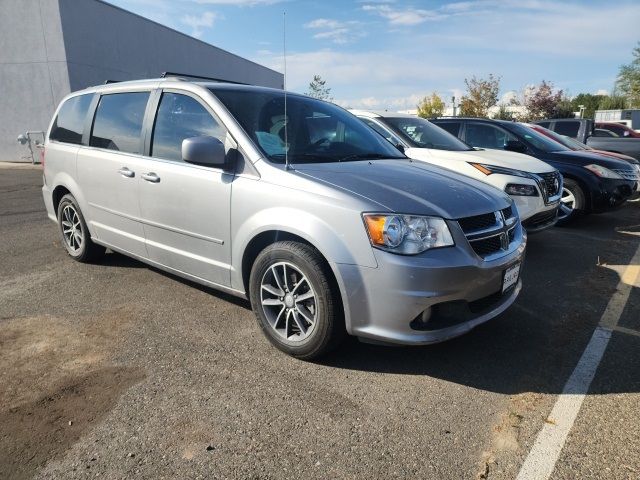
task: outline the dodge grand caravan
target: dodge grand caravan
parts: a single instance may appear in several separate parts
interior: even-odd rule
[[[109,248],[185,278],[250,299],[261,330],[276,347],[298,358],[314,358],[334,347],[346,333],[371,341],[405,344],[429,344],[460,335],[503,312],[513,303],[521,288],[520,272],[527,240],[511,198],[491,186],[444,169],[411,160],[345,110],[330,103],[266,88],[169,78],[102,85],[66,96],[54,115],[46,139],[43,195],[49,217],[57,222],[63,245],[70,256],[80,262],[95,261]]]

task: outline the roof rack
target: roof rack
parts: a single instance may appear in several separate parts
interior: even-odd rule
[[[108,79],[104,81],[104,84],[109,84],[118,83],[122,82],[119,80]]]
[[[212,77],[174,72],[165,71],[167,72],[163,72],[160,76],[161,78],[174,77],[183,77],[188,78],[208,80],[216,82],[225,83],[237,84],[244,85],[249,85],[245,83]]]

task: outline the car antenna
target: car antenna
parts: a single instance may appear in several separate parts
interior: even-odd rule
[[[283,53],[284,75],[284,120],[285,152],[285,170],[289,170],[288,153],[288,132],[287,102],[287,75],[286,52],[286,11],[283,11]]]

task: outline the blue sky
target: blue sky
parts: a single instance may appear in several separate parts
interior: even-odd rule
[[[282,72],[282,14],[286,11],[288,89],[305,93],[314,74],[320,74],[331,88],[334,100],[343,106],[400,109],[414,108],[420,97],[435,91],[447,99],[464,91],[464,78],[492,73],[501,76],[501,96],[546,79],[573,95],[583,92],[611,91],[619,65],[631,61],[631,50],[640,39],[640,2],[636,0],[618,0],[614,2],[523,0],[415,1],[396,0],[314,1],[275,0],[109,0],[114,4]]]

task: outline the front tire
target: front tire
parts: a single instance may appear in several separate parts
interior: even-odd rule
[[[268,246],[256,258],[251,271],[249,286],[251,303],[259,325],[265,335],[274,346],[286,353],[297,358],[309,360],[318,358],[336,347],[345,335],[344,323],[338,293],[325,261],[316,249],[308,245],[292,241],[281,241]]]
[[[99,259],[105,252],[105,248],[92,242],[89,230],[75,198],[70,194],[65,194],[59,202],[57,213],[58,223],[62,243],[69,255],[75,260],[84,263],[88,263]]]
[[[564,181],[562,196],[558,213],[558,218],[557,225],[562,226],[566,225],[573,221],[576,217],[585,212],[586,204],[584,192],[578,183],[571,179],[565,178]]]

